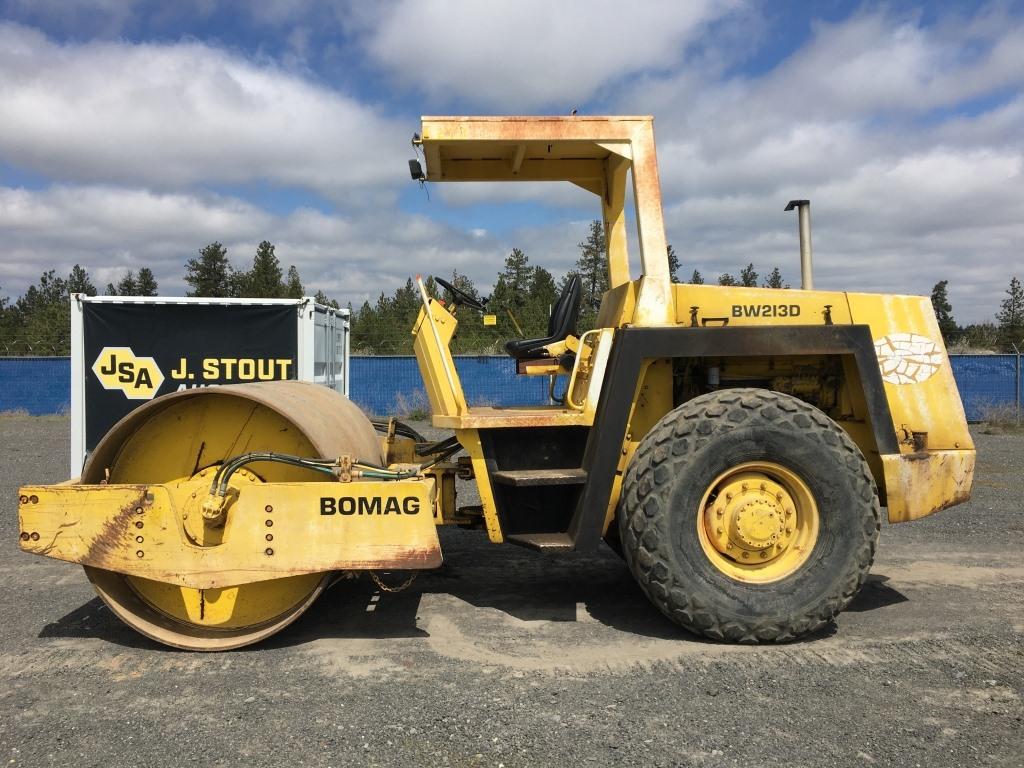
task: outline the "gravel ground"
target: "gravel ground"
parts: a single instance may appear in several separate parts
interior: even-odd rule
[[[119,623],[95,596],[79,567],[19,553],[16,544],[16,489],[21,483],[65,480],[69,425],[64,418],[4,417],[0,419],[0,574],[3,580],[0,641],[0,757],[13,766],[451,766],[675,765],[897,766],[1024,765],[1024,568],[1023,435],[977,435],[980,458],[973,501],[913,524],[884,528],[872,577],[852,606],[820,637],[784,647],[742,648],[701,642],[673,626],[644,600],[621,562],[609,550],[590,556],[543,556],[514,547],[492,547],[479,532],[441,531],[446,563],[400,594],[379,594],[368,581],[340,582],[290,628],[258,648],[215,655],[183,653],[156,646]]]

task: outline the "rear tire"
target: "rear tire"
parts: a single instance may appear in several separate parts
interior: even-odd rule
[[[862,586],[872,563],[881,518],[877,490],[863,455],[847,434],[821,411],[791,396],[760,389],[731,389],[700,396],[669,412],[643,439],[625,474],[618,518],[625,559],[645,594],[665,615],[688,630],[713,639],[745,643],[789,641],[819,630],[848,604]]]

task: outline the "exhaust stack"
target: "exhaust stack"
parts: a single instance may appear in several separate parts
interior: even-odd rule
[[[801,273],[801,288],[807,290],[813,289],[812,263],[812,250],[810,226],[810,200],[791,200],[786,206],[785,211],[790,211],[797,207],[798,212]]]

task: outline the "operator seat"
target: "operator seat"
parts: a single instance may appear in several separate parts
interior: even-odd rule
[[[542,358],[548,356],[543,347],[563,340],[571,334],[575,334],[580,308],[582,289],[582,283],[579,275],[573,275],[564,287],[561,294],[552,311],[548,327],[548,335],[543,338],[511,340],[506,343],[505,348],[509,355],[516,359]]]

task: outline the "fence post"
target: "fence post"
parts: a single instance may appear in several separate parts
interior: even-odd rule
[[[1011,345],[1014,350],[1016,356],[1015,375],[1015,406],[1016,423],[1019,427],[1021,423],[1021,401],[1022,397],[1021,386],[1021,353],[1017,346],[1011,342]]]

